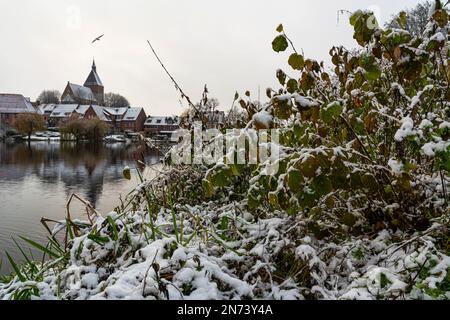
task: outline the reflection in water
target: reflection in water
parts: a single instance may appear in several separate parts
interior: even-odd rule
[[[42,217],[60,220],[64,218],[65,212],[65,202],[72,193],[77,193],[93,204],[101,212],[108,212],[119,204],[119,195],[125,196],[138,182],[136,177],[131,181],[124,179],[122,173],[125,166],[132,168],[139,166],[146,177],[150,176],[152,172],[146,172],[138,161],[148,164],[159,163],[160,155],[136,145],[114,144],[77,144],[73,142],[56,143],[40,142],[10,144],[0,143],[0,256],[4,262],[0,274],[11,270],[5,261],[3,252],[7,250],[15,259],[22,260],[12,242],[11,236],[25,235],[36,240],[45,241],[46,235],[39,222]],[[80,206],[74,205],[74,211],[79,208],[79,215],[83,214]]]

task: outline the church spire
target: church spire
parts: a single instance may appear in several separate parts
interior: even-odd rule
[[[104,87],[97,73],[95,61],[93,58],[92,69],[89,74],[89,75],[84,84],[84,87],[90,88],[93,94],[94,94],[98,104],[102,106],[104,99]]]
[[[85,82],[84,86],[88,86],[86,87],[93,86],[103,86],[103,85],[97,73],[96,65],[95,63],[95,59],[93,60],[92,69],[88,77]]]

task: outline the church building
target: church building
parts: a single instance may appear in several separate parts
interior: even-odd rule
[[[104,87],[97,72],[96,64],[94,59],[91,71],[86,80],[83,86],[75,84],[68,82],[66,87],[61,97],[61,104],[72,104],[95,105],[104,105]]]
[[[37,106],[39,111],[47,122],[49,127],[58,128],[62,127],[67,122],[74,117],[85,119],[97,118],[107,123],[110,128],[111,132],[139,132],[144,131],[144,124],[147,117],[145,111],[142,107],[134,107],[126,106],[115,108],[105,107],[104,90],[103,84],[97,72],[95,61],[93,61],[91,70],[83,86],[68,82],[61,97],[61,104],[45,104]]]

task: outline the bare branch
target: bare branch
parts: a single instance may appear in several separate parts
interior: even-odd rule
[[[188,95],[187,96],[179,85],[167,69],[159,57],[151,44],[149,40],[147,40],[148,43],[153,53],[160,64],[166,73],[174,84],[176,89],[181,93],[182,98],[186,99],[186,100],[191,107],[198,113],[199,111],[192,102]]]

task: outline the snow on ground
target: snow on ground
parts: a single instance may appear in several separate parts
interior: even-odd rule
[[[28,288],[38,288],[39,299],[242,299],[437,299],[450,298],[450,257],[437,251],[430,231],[409,236],[409,244],[405,234],[384,230],[372,238],[350,238],[338,244],[320,240],[307,233],[305,224],[301,217],[290,217],[278,212],[277,217],[248,222],[240,212],[231,205],[219,206],[211,202],[209,205],[183,208],[198,219],[183,219],[183,234],[173,232],[173,216],[169,210],[161,210],[155,223],[159,231],[155,240],[151,240],[150,217],[145,211],[136,211],[121,215],[111,212],[110,217],[116,221],[118,232],[118,240],[112,240],[112,231],[105,218],[98,218],[92,229],[85,229],[85,233],[71,242],[69,260],[65,268],[51,267],[44,268],[42,281],[36,282],[31,281],[21,282],[16,278],[5,284],[0,284],[0,299],[10,299],[15,292]],[[89,238],[90,230],[99,230],[98,235],[110,239],[107,243],[98,243]],[[221,231],[211,222],[228,218],[230,228]],[[441,232],[445,228],[436,223],[431,231]],[[176,222],[179,227],[182,221],[180,217]],[[204,230],[210,230],[207,236]]]

